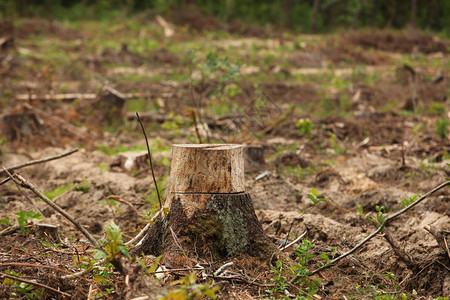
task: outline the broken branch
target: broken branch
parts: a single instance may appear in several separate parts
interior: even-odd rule
[[[1,170],[0,171],[0,175],[2,175],[5,173],[14,171],[21,168],[29,166],[46,162],[64,157],[74,153],[78,151],[78,149],[74,149],[70,151],[62,154],[38,160],[31,161],[18,165],[6,168],[7,169]],[[0,184],[4,184],[3,180]]]
[[[43,194],[33,186],[33,185],[20,175],[16,174],[13,175],[5,169],[3,170],[6,171],[13,181],[22,186],[29,189],[35,193],[35,195],[42,199],[46,203],[62,215],[78,228],[85,236],[96,248],[101,249],[98,243],[94,237],[76,220],[66,212],[60,207],[49,199]]]
[[[307,276],[311,276],[328,268],[332,266],[344,258],[353,253],[360,248],[371,239],[383,230],[388,223],[402,214],[406,212],[417,205],[430,195],[436,192],[445,187],[450,185],[450,181],[445,181],[445,182],[436,187],[422,196],[417,200],[396,213],[386,218],[380,226],[372,233],[364,239],[353,248],[340,256],[332,260],[328,263],[324,265],[309,273]],[[290,281],[291,284],[304,275],[295,275]]]
[[[17,276],[10,275],[2,272],[0,272],[0,275],[6,278],[7,278],[18,281],[33,285],[41,287],[52,291],[60,294],[66,297],[71,297],[71,295],[49,286],[35,281],[31,281],[21,278]]]

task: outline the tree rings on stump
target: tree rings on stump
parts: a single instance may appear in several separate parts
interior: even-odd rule
[[[276,248],[264,233],[260,224],[257,219],[250,195],[244,191],[244,168],[243,149],[241,145],[231,144],[188,144],[186,145],[173,145],[171,172],[171,181],[167,200],[164,206],[169,209],[167,215],[160,217],[137,246],[131,251],[134,255],[142,253],[156,255],[164,254],[163,263],[167,266],[173,268],[190,266],[196,263],[198,259],[219,261],[229,257],[244,254],[257,257],[268,257]]]

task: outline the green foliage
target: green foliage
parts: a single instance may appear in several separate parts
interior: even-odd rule
[[[365,216],[364,209],[362,205],[358,204],[357,205],[357,210],[359,214],[363,217]]]
[[[321,198],[319,194],[320,194],[316,189],[312,188],[311,191],[312,192],[306,195],[311,199],[311,200],[313,203],[313,205],[315,205],[323,201],[325,201],[325,198]]]
[[[54,198],[59,196],[72,189],[74,185],[71,183],[67,183],[63,185],[56,188],[52,191],[48,192],[44,192],[44,195],[51,200],[55,199]]]
[[[381,225],[385,220],[386,218],[384,214],[385,207],[383,206],[378,206],[377,204],[376,209],[376,219],[369,217],[368,216],[368,220],[372,221],[377,227],[377,228],[381,226]],[[383,233],[384,229],[384,227],[382,230]]]
[[[42,219],[42,216],[38,213],[35,212],[31,210],[27,211],[21,211],[16,213],[17,217],[18,216],[17,220],[19,224],[19,232],[26,232],[26,225],[28,224],[28,220],[31,218],[38,219]]]
[[[428,109],[429,113],[432,114],[440,116],[444,116],[446,111],[446,107],[445,104],[438,102],[434,102],[432,103],[431,103]]]
[[[297,121],[295,125],[298,130],[297,130],[300,134],[305,135],[307,135],[309,138],[311,135],[312,130],[316,128],[315,124],[308,118],[302,118]]]
[[[83,178],[81,182],[81,183],[75,186],[75,191],[80,191],[84,193],[88,193],[90,188],[90,185],[86,178]]]
[[[220,55],[215,51],[213,51],[208,53],[204,62],[200,68],[201,74],[203,79],[210,80],[214,80],[214,79],[218,81],[218,85],[215,91],[211,94],[219,98],[228,88],[228,95],[236,95],[239,91],[238,87],[235,83],[241,76],[240,67],[243,65],[239,62],[231,62],[228,57],[222,56],[224,55]],[[229,84],[232,87],[228,87]]]
[[[136,146],[132,147],[122,146],[114,146],[102,145],[98,145],[94,148],[98,151],[100,151],[108,155],[115,155],[122,152],[133,151],[142,151],[146,150],[146,147],[144,146]]]
[[[8,227],[10,224],[10,218],[3,218],[5,219],[0,219],[0,224],[6,224]]]
[[[308,267],[309,260],[314,256],[311,251],[315,245],[305,238],[295,251],[298,264],[294,264],[293,266],[288,266],[280,260],[276,260],[276,267],[271,270],[274,272],[274,279],[273,288],[266,290],[270,297],[270,299],[293,299],[290,297],[286,296],[286,291],[289,291],[290,284],[295,285],[298,289],[298,293],[295,299],[308,299],[318,292],[320,282],[320,278],[313,279],[309,277],[310,271]],[[327,261],[329,260],[328,254],[322,252],[321,256]],[[289,278],[295,278],[294,282],[289,283]]]
[[[112,221],[106,228],[106,239],[100,240],[100,244],[104,250],[97,249],[93,250],[94,254],[94,259],[98,260],[105,259],[111,260],[116,259],[118,255],[123,255],[129,259],[131,259],[130,255],[129,255],[127,247],[123,241],[121,229]]]
[[[408,206],[415,202],[419,197],[421,197],[420,193],[419,195],[417,195],[409,196],[405,195],[405,200],[404,198],[401,202],[401,206],[404,207]]]
[[[135,151],[142,151],[147,150],[146,146],[131,146],[133,147],[120,145],[116,146],[102,145],[97,145],[95,149],[104,153],[108,155],[115,155],[122,152]],[[156,138],[149,140],[149,145],[151,149],[152,153],[161,152],[166,151],[171,149],[169,145],[166,144],[164,140],[163,141],[160,137],[156,137]]]
[[[163,256],[161,255],[159,256],[158,256],[153,264],[148,268],[147,273],[153,273],[158,267],[159,263]]]
[[[213,287],[213,283],[209,282],[205,284],[200,284],[196,283],[197,278],[195,272],[188,275],[177,281],[171,282],[171,285],[176,286],[174,290],[167,293],[163,296],[157,299],[164,300],[176,300],[199,299],[203,299],[206,297],[210,299],[216,299],[216,293],[219,289],[219,286]]]
[[[436,121],[436,134],[442,139],[446,139],[449,134],[450,120],[447,118],[441,118]]]
[[[9,295],[14,298],[19,298],[38,299],[42,299],[43,294],[42,290],[36,289],[34,285],[9,278],[5,276],[4,281],[0,283],[0,286],[7,287],[12,287],[16,290],[12,292],[11,291]],[[6,270],[5,273],[17,277],[21,277],[21,274],[14,271]]]
[[[308,166],[309,167],[303,168],[299,167],[295,167],[287,166],[286,168],[282,170],[283,173],[287,175],[291,175],[295,176],[299,179],[303,179],[307,176],[313,174],[321,169],[321,167],[316,167],[316,168]]]

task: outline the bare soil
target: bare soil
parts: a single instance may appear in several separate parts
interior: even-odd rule
[[[125,241],[135,236],[158,208],[150,173],[145,164],[138,164],[135,170],[128,170],[118,162],[118,153],[106,154],[102,149],[120,146],[127,150],[146,146],[139,125],[126,111],[131,99],[114,114],[98,100],[13,100],[17,94],[50,94],[63,88],[65,93],[99,93],[99,83],[85,74],[96,74],[107,80],[111,86],[122,93],[141,93],[148,110],[169,118],[165,123],[155,118],[144,119],[150,140],[165,145],[164,149],[155,150],[156,178],[168,177],[171,155],[168,149],[173,143],[189,143],[198,140],[186,109],[197,106],[199,97],[204,99],[203,122],[209,123],[210,135],[214,141],[258,145],[263,151],[263,160],[248,158],[245,185],[266,234],[276,243],[294,239],[302,234],[315,245],[308,267],[314,270],[323,252],[339,256],[355,246],[376,228],[367,217],[375,217],[376,207],[383,206],[390,215],[402,208],[401,202],[408,196],[426,193],[450,176],[450,136],[440,137],[436,134],[435,123],[449,114],[448,42],[420,34],[359,32],[346,36],[327,37],[283,56],[273,67],[289,62],[285,80],[280,79],[280,72],[269,73],[274,79],[259,83],[257,89],[251,81],[243,80],[237,83],[243,92],[231,98],[241,108],[228,115],[210,115],[206,114],[210,92],[218,83],[214,80],[198,83],[157,80],[130,81],[116,80],[111,70],[123,67],[163,73],[180,67],[183,57],[161,47],[145,54],[133,52],[126,45],[92,54],[87,53],[89,32],[66,27],[56,22],[30,20],[9,30],[15,45],[0,52],[0,86],[2,119],[15,113],[20,119],[15,124],[2,122],[3,142],[0,148],[1,166],[9,167],[32,160],[57,155],[74,148],[81,149],[68,157],[20,169],[19,173],[41,191],[48,193],[69,183],[72,187],[53,200],[98,239],[105,236],[104,230],[112,220],[121,227]],[[0,185],[0,219],[10,218],[10,224],[1,224],[0,253],[0,298],[27,298],[15,285],[6,283],[4,273],[9,272],[55,289],[34,285],[27,293],[40,291],[42,299],[80,299],[96,295],[100,298],[131,299],[145,294],[153,300],[162,292],[173,289],[168,282],[189,273],[181,271],[159,281],[148,275],[137,277],[130,283],[112,267],[104,268],[109,277],[100,272],[87,274],[68,279],[61,277],[83,270],[92,258],[92,246],[74,226],[28,191],[10,182]],[[450,243],[450,197],[447,188],[433,194],[415,208],[395,219],[385,230],[411,260],[406,262],[387,241],[383,234],[378,235],[356,252],[316,276],[322,280],[316,295],[322,299],[363,299],[404,294],[412,299],[427,299],[450,296],[450,255],[424,227],[429,226],[443,234],[443,239]],[[254,299],[268,297],[266,286],[274,282],[274,262],[260,262],[244,256],[228,259],[236,264],[229,270],[242,274],[246,280],[214,280],[220,287],[218,299]],[[338,71],[355,64],[376,68],[377,82],[370,84],[360,78],[350,77],[351,85],[341,88],[312,80],[295,81],[294,70],[310,68],[321,72],[327,63],[336,78],[348,76]],[[74,41],[64,51],[73,56],[72,67],[79,65],[79,69],[57,70],[44,62],[42,48],[37,48],[33,37],[38,34],[51,40]],[[397,60],[405,52],[428,61],[437,60],[440,64],[418,64],[414,70],[417,81],[412,88],[409,74]],[[217,30],[221,25],[190,12],[176,19],[197,29]],[[24,231],[7,231],[17,224],[17,213],[30,210],[40,212],[42,219],[31,219]],[[257,30],[232,23],[228,28],[231,33],[260,37],[265,35]],[[299,118],[309,118],[315,127],[309,133],[301,132],[295,124]],[[58,226],[57,238],[40,233],[38,223]],[[327,200],[313,206],[307,195],[313,187]],[[428,109],[437,103],[444,108],[443,117]],[[199,35],[191,32],[176,38],[183,42]],[[184,125],[174,126],[173,117],[188,118]],[[255,100],[262,89],[265,104],[257,106]],[[415,94],[416,114],[407,108]],[[144,260],[149,266],[156,260],[148,256]],[[244,42],[248,37],[236,35],[235,40]],[[287,256],[295,257],[292,248],[285,251]],[[261,65],[259,70],[264,73],[271,66]],[[216,268],[226,262],[209,262]],[[442,81],[432,80],[438,75],[443,77]],[[357,45],[371,51],[357,50]],[[254,179],[265,172],[263,179]]]

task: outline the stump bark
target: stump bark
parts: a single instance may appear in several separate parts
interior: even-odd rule
[[[208,144],[194,144],[192,145],[173,145],[171,172],[171,181],[165,206],[169,212],[158,219],[145,236],[131,251],[132,254],[141,254],[164,255],[163,262],[166,266],[174,268],[191,266],[200,261],[219,261],[229,257],[244,254],[257,257],[266,257],[271,255],[276,248],[264,233],[260,224],[257,219],[250,195],[244,191],[244,168],[243,149],[241,145],[227,144],[216,145]]]

